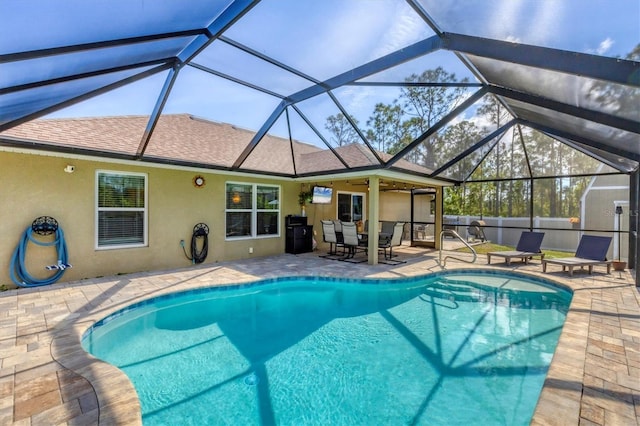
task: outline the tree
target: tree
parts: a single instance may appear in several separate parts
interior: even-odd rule
[[[369,128],[367,131],[367,138],[373,146],[377,145],[377,149],[383,152],[388,152],[395,142],[407,140],[408,135],[402,121],[403,113],[402,107],[398,105],[397,100],[390,104],[379,103],[375,105],[374,110],[372,114],[366,123]]]
[[[478,109],[477,113],[486,119],[490,125],[487,129],[487,131],[497,130],[501,126],[509,119],[510,115],[499,100],[495,96],[491,95],[485,98],[485,102]],[[493,165],[488,169],[484,168],[485,174],[496,179],[500,177],[504,152],[507,147],[508,143],[503,137],[496,145],[492,152],[492,158],[487,158],[487,165]],[[491,212],[495,216],[500,216],[502,208],[501,202],[503,198],[511,199],[509,194],[503,194],[503,187],[502,182],[497,182],[494,186]],[[513,151],[510,157],[513,162]],[[510,145],[513,150],[513,142]],[[509,186],[512,188],[512,181]]]
[[[425,132],[446,114],[457,106],[461,101],[465,92],[464,87],[426,86],[408,86],[401,89],[400,101],[405,114],[410,117],[406,124],[413,140]],[[427,70],[419,75],[413,74],[404,79],[406,83],[454,83],[458,81],[454,73],[449,73],[441,67],[435,69]],[[414,150],[415,154],[414,158],[418,160],[419,164],[432,168],[438,161],[436,156],[440,147],[435,138],[429,138]],[[467,82],[466,78],[460,82]],[[405,144],[409,142],[398,141]]]
[[[325,127],[332,135],[331,140],[335,146],[342,146],[361,141],[360,140],[359,135],[346,117],[341,113],[329,116],[326,120]],[[357,126],[358,121],[353,117],[349,117]]]

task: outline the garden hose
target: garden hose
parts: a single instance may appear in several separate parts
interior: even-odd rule
[[[15,284],[20,287],[33,287],[49,285],[60,279],[66,269],[72,267],[68,262],[68,255],[64,233],[53,218],[44,216],[36,219],[31,226],[27,228],[20,239],[11,259],[10,266],[10,277]],[[28,273],[25,262],[28,244],[30,242],[42,246],[56,246],[58,261],[55,265],[46,266],[45,269],[50,270],[55,270],[55,273],[50,277],[42,279],[35,278]],[[43,235],[55,234],[55,239],[51,242],[41,242],[32,234]]]
[[[181,241],[181,244],[186,257],[194,263],[202,263],[206,258],[208,254],[208,237],[209,229],[207,225],[203,223],[199,223],[194,226],[192,234],[191,243],[191,257],[187,253],[183,241]],[[200,237],[203,239],[201,251],[197,249],[197,241]]]

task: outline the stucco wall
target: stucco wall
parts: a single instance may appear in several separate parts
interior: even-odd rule
[[[192,263],[185,257],[179,242],[185,240],[188,252],[193,226],[204,221],[209,227],[209,253],[205,263],[284,253],[284,215],[300,212],[297,203],[300,184],[274,179],[255,179],[250,176],[226,175],[126,164],[62,158],[57,156],[8,152],[0,152],[0,201],[0,236],[0,284],[13,287],[9,274],[10,259],[23,232],[38,216],[53,216],[64,230],[72,268],[67,270],[60,281],[66,281],[108,275],[188,266]],[[96,170],[148,173],[148,246],[141,248],[95,250],[95,186]],[[282,189],[280,236],[225,242],[224,215],[226,181],[279,184]],[[52,274],[44,270],[44,266],[56,263],[55,249],[28,244],[26,268],[33,276],[41,278]],[[192,179],[197,174],[204,176],[207,184],[201,188],[194,187]],[[67,164],[75,165],[75,172],[70,174],[63,171]],[[249,247],[253,247],[253,254],[249,254]]]

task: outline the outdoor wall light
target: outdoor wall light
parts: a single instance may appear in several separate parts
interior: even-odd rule
[[[204,186],[206,182],[205,181],[204,177],[199,175],[197,175],[193,178],[192,182],[195,187],[200,188]]]

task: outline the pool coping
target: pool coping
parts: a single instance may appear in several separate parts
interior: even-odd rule
[[[475,268],[499,271],[514,271],[556,283],[573,291],[573,297],[531,424],[576,424],[587,421],[597,424],[616,424],[614,420],[638,420],[640,416],[640,374],[640,307],[638,291],[628,273],[621,279],[597,271],[592,275],[578,273],[571,278],[558,274],[544,274],[536,270],[539,265],[479,265]],[[81,376],[91,384],[97,398],[97,422],[112,424],[141,424],[140,407],[136,392],[128,378],[119,369],[97,359],[84,351],[81,345],[82,336],[94,323],[124,307],[148,298],[175,292],[182,288],[187,290],[212,286],[252,282],[263,278],[250,265],[240,262],[167,271],[128,275],[125,279],[114,277],[61,284],[57,289],[87,293],[109,292],[113,296],[100,303],[70,312],[45,331],[50,337],[50,356],[55,362]],[[355,273],[373,277],[414,276],[438,270],[437,262],[428,256],[418,256],[406,264],[392,267],[358,266]],[[271,263],[271,276],[289,276],[292,268],[304,272],[302,265],[311,263],[322,272],[332,261],[317,260],[317,253],[306,256],[295,256],[295,263],[288,255],[265,259],[256,269]],[[621,324],[615,334],[616,325],[608,324],[614,316]],[[36,289],[18,290],[24,295]],[[81,413],[88,418],[96,413]],[[626,354],[626,361],[621,359],[620,353]],[[451,261],[451,266],[462,266]],[[70,419],[79,417],[68,414]],[[36,291],[46,294],[47,290]]]

